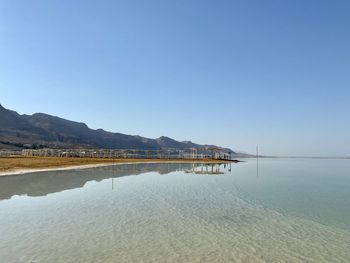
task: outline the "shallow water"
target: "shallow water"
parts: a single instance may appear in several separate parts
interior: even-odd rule
[[[258,172],[255,159],[229,166],[209,166],[168,164],[125,165],[85,170],[50,172],[0,178],[0,262],[17,262],[211,262],[350,262],[350,160],[260,159]]]

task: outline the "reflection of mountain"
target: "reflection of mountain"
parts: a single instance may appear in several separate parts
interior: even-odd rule
[[[191,164],[134,164],[130,165],[120,165],[80,170],[73,170],[33,173],[24,175],[0,177],[0,200],[4,199],[8,199],[15,195],[42,196],[52,193],[59,192],[65,190],[83,187],[88,181],[99,181],[113,177],[119,177],[131,175],[136,175],[148,172],[157,172],[160,174],[166,174],[174,171],[181,170],[183,171],[191,168]]]

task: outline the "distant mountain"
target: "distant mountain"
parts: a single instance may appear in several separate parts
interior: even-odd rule
[[[201,145],[186,141],[181,142],[164,136],[156,139],[152,139],[143,137],[109,132],[99,129],[95,130],[90,128],[84,123],[72,121],[42,113],[36,113],[32,115],[21,115],[14,111],[6,109],[0,105],[0,149],[46,148],[44,147],[59,148],[94,148],[117,149],[137,149],[148,150],[171,149],[204,148],[221,148],[214,145]],[[235,153],[229,149],[224,150]]]

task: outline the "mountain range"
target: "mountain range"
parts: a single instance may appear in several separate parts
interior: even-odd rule
[[[136,149],[149,150],[172,149],[181,149],[196,148],[200,149],[207,148],[222,148],[214,145],[202,145],[194,143],[190,141],[178,141],[165,136],[154,139],[147,138],[135,135],[128,135],[120,133],[109,132],[102,129],[95,130],[88,127],[85,123],[72,121],[58,117],[42,113],[36,113],[32,115],[21,115],[14,111],[4,108],[0,103],[0,149],[51,148],[92,148],[115,149]],[[224,148],[225,151],[235,153],[230,149]]]

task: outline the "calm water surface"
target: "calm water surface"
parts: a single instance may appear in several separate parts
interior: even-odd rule
[[[256,160],[249,160],[238,164],[215,166],[183,164],[168,164],[124,165],[84,170],[38,173],[0,178],[0,262],[143,262],[350,262],[350,160],[260,159],[258,171]]]

